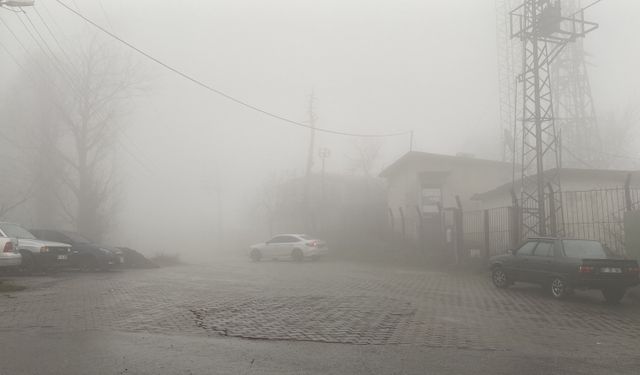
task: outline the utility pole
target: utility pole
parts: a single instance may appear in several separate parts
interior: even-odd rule
[[[324,147],[319,150],[319,157],[321,158],[322,162],[322,170],[321,174],[322,182],[322,198],[324,202],[326,198],[325,172],[325,162],[328,157],[330,157],[331,153],[330,149]]]
[[[410,132],[410,138],[409,151],[412,152],[413,150],[414,135],[414,131],[412,129]]]
[[[310,131],[309,146],[307,158],[306,173],[307,180],[310,177],[314,162],[315,133],[316,122],[317,118],[314,112],[314,106],[315,96],[313,90],[309,99],[308,115],[309,119]]]
[[[584,9],[564,17],[559,0],[525,0],[520,6],[510,12],[511,37],[519,40],[522,45],[522,73],[516,78],[522,87],[521,136],[521,149],[518,161],[514,160],[514,166],[518,165],[521,171],[521,190],[520,194],[522,213],[523,236],[542,236],[555,232],[563,232],[557,228],[549,228],[547,224],[558,222],[558,218],[562,219],[561,189],[559,172],[561,165],[558,135],[556,131],[552,93],[550,64],[562,51],[566,45],[596,29],[599,25],[584,20]],[[547,205],[554,210],[547,210],[545,195],[546,186],[556,193],[551,195],[555,201]]]
[[[304,206],[305,216],[307,219],[307,228],[312,230],[310,222],[311,217],[311,195],[310,197],[312,171],[314,160],[315,136],[315,130],[317,118],[314,111],[315,93],[312,91],[309,98],[308,111],[310,130],[309,147],[308,149],[304,190]]]

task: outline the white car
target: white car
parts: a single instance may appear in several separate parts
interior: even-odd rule
[[[55,242],[38,240],[34,235],[19,225],[11,223],[0,222],[0,238],[14,238],[18,240],[17,249],[22,256],[21,267],[28,270],[45,269],[64,266],[69,264],[69,256],[71,253],[71,246],[67,244]]]
[[[254,261],[259,261],[263,258],[270,258],[274,259],[291,257],[294,261],[302,261],[307,257],[314,260],[327,253],[328,248],[325,242],[320,240],[315,239],[303,234],[280,234],[263,243],[252,245],[249,250],[249,256]]]
[[[18,250],[17,240],[12,238],[0,237],[0,270],[9,267],[19,267],[22,262],[22,257]]]

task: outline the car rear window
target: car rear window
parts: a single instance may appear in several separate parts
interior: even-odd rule
[[[600,259],[604,259],[608,257],[606,252],[603,247],[600,243],[596,241],[580,240],[564,240],[563,245],[565,256],[571,258],[579,258]]]
[[[2,230],[8,237],[12,237],[20,239],[36,239],[36,237],[28,231],[18,225],[5,223],[0,226]]]
[[[312,240],[313,238],[307,235],[299,235],[298,237],[304,240]]]

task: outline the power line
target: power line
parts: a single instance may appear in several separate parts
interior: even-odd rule
[[[73,66],[72,61],[73,63],[73,61],[67,53],[65,49],[61,44],[49,26],[36,7],[33,8],[33,9],[40,20],[47,30],[58,47],[67,60],[70,65]]]
[[[36,26],[27,13],[23,11],[22,13],[28,21],[32,27],[36,34],[40,39],[45,47],[50,54],[52,58],[52,62],[61,73],[65,75],[72,87],[74,86],[73,79],[74,75],[68,71],[63,62],[53,50],[47,41],[42,35]],[[67,64],[71,64],[70,60]],[[20,19],[20,16],[17,17]],[[58,65],[54,64],[57,63]]]
[[[18,14],[18,19],[25,29],[36,45],[46,57],[52,60],[51,62],[53,66],[61,75],[64,78],[69,82],[72,87],[74,86],[72,79],[67,72],[62,69],[55,61],[57,59],[48,44],[46,50],[41,44],[31,30]],[[42,37],[36,29],[36,31],[42,40]],[[30,24],[35,27],[33,23]],[[44,40],[41,41],[46,44]],[[48,49],[49,53],[46,53]],[[46,71],[43,72],[46,74]],[[49,52],[51,55],[50,57]]]
[[[28,49],[22,42],[18,37],[10,26],[6,23],[2,17],[0,17],[0,23],[2,23],[7,29],[16,41],[23,49],[26,53],[30,53]]]
[[[571,15],[571,17],[578,14],[595,5],[601,2],[603,0],[596,0],[594,1],[588,5],[582,8]]]
[[[109,16],[108,13],[107,13],[102,1],[101,0],[97,0],[101,10],[107,23],[107,24],[112,32],[114,29],[114,28]]]
[[[195,84],[249,109],[292,125],[309,129],[312,129],[311,125],[292,120],[288,118],[278,115],[234,97],[203,82],[177,69],[144,51],[109,31],[74,9],[69,6],[60,0],[54,0],[60,5],[70,12],[79,17],[100,31],[138,53],[148,59],[170,71]],[[410,133],[410,131],[406,131],[394,133],[380,134],[352,133],[322,128],[315,128],[316,131],[343,136],[360,137],[384,138],[405,135]]]
[[[1,41],[0,42],[0,47],[10,58],[17,66],[19,69],[23,70],[24,68],[18,61],[17,59]]]

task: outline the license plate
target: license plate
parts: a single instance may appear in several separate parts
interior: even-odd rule
[[[59,260],[67,260],[68,258],[68,256],[66,255],[58,255],[57,258]]]
[[[621,268],[609,267],[605,267],[600,269],[601,273],[611,273],[618,274],[622,273],[622,272]]]

